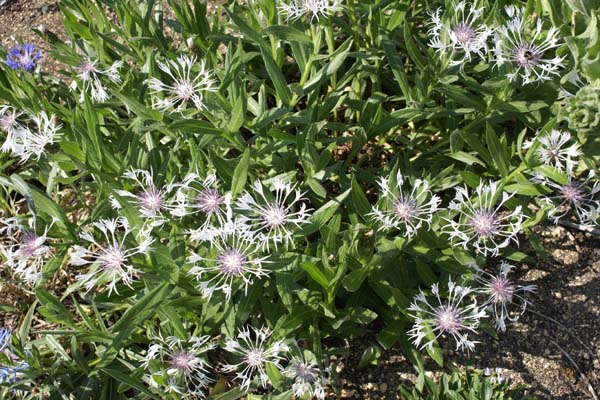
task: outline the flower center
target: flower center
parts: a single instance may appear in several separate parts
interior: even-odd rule
[[[317,372],[318,372],[316,368],[309,364],[301,363],[299,362],[293,365],[293,370],[296,377],[304,382],[312,383],[316,380]]]
[[[176,82],[175,87],[175,92],[177,96],[178,97],[183,100],[190,100],[193,96],[195,92],[194,87],[190,81],[188,80],[180,80]]]
[[[274,204],[268,205],[268,207],[262,217],[264,223],[270,230],[274,230],[282,226],[285,222],[287,216],[287,212],[285,208],[281,206]]]
[[[169,361],[170,367],[177,369],[185,373],[189,373],[192,372],[196,359],[195,355],[189,352],[182,350],[174,351]]]
[[[110,246],[103,249],[99,257],[100,263],[105,269],[110,270],[115,270],[121,267],[124,263],[126,259],[124,252],[120,248],[116,246]]]
[[[160,210],[163,206],[164,202],[163,195],[161,191],[153,187],[149,190],[139,194],[138,203],[141,208],[155,212]]]
[[[217,265],[219,270],[223,273],[230,276],[240,276],[244,271],[244,267],[247,261],[245,256],[241,250],[235,249],[228,249],[218,254],[217,259]]]
[[[476,210],[470,220],[469,223],[472,227],[477,235],[481,237],[486,238],[495,236],[499,232],[500,224],[496,217],[495,213],[490,211],[482,210]]]
[[[451,30],[456,39],[461,45],[465,45],[473,41],[475,37],[475,31],[470,25],[462,23]]]
[[[503,277],[498,276],[493,278],[490,282],[490,287],[496,303],[508,303],[512,301],[512,297],[514,290],[514,288],[509,280]]]
[[[515,53],[515,60],[518,65],[526,69],[532,69],[538,65],[541,59],[542,54],[540,51],[529,44],[521,44],[516,48]]]
[[[560,191],[563,197],[568,201],[574,204],[578,204],[582,202],[584,198],[584,193],[580,185],[573,183],[560,187]]]
[[[94,73],[95,71],[95,65],[92,61],[88,60],[85,60],[80,64],[79,69],[81,78],[84,80],[88,79],[90,75]]]
[[[450,305],[446,305],[441,307],[436,311],[435,316],[435,321],[437,326],[439,330],[443,332],[447,332],[453,334],[458,333],[461,329],[463,320],[460,316],[460,312],[454,307]]]
[[[20,248],[21,252],[25,255],[29,257],[34,255],[40,247],[37,242],[38,238],[34,233],[30,232],[26,232],[23,236],[22,240],[22,244]]]
[[[196,202],[198,208],[202,211],[208,214],[211,214],[217,211],[224,200],[218,190],[214,189],[206,189],[201,191],[197,197]]]
[[[409,221],[418,215],[418,210],[415,200],[410,198],[408,199],[397,199],[393,206],[393,210],[397,217],[401,220],[405,222]]]
[[[0,126],[3,130],[7,132],[12,130],[12,129],[16,127],[16,119],[14,115],[10,114],[0,117]]]
[[[249,366],[256,368],[259,367],[263,366],[263,365],[265,361],[264,352],[260,349],[256,349],[249,351],[245,358],[245,360]]]

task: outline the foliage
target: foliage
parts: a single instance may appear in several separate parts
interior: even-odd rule
[[[580,152],[580,143],[593,137],[596,126],[585,95],[581,101],[574,76],[592,86],[598,77],[598,23],[594,8],[582,2],[566,1],[497,2],[324,1],[251,0],[242,2],[161,1],[64,0],[60,2],[68,41],[46,32],[47,45],[42,54],[64,65],[57,77],[29,68],[40,58],[34,48],[0,55],[12,61],[0,66],[0,126],[4,140],[0,157],[3,272],[32,299],[17,310],[25,316],[2,351],[1,365],[20,379],[2,380],[3,396],[97,399],[195,398],[231,399],[267,391],[275,398],[323,396],[334,377],[327,357],[334,341],[372,334],[384,349],[399,345],[420,372],[424,371],[421,349],[443,366],[442,345],[475,351],[496,329],[503,332],[525,310],[532,285],[519,285],[509,272],[519,263],[536,261],[519,251],[518,245],[543,218],[577,218],[582,225],[599,224],[594,151]],[[477,377],[447,377],[454,390],[490,390]],[[466,13],[477,26],[476,44],[473,30],[458,21]],[[46,322],[44,330],[32,329],[33,316]]]

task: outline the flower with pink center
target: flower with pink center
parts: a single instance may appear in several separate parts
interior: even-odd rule
[[[321,371],[315,362],[307,359],[305,355],[302,351],[298,351],[302,356],[294,355],[290,361],[288,367],[284,370],[283,375],[294,380],[292,387],[295,398],[299,399],[304,398],[323,400],[325,399],[325,388],[329,383],[329,370]]]
[[[461,245],[466,249],[473,247],[476,252],[488,255],[496,256],[501,248],[507,247],[511,241],[518,243],[517,235],[520,231],[525,217],[521,211],[521,207],[517,206],[511,211],[502,211],[503,206],[513,195],[498,189],[496,183],[490,181],[487,185],[481,182],[476,189],[476,197],[472,199],[466,187],[456,187],[456,195],[449,205],[449,210],[457,212],[454,219],[444,218],[449,223],[443,229],[449,233],[452,242]]]
[[[89,94],[93,102],[104,102],[109,99],[109,95],[102,82],[101,77],[106,76],[111,82],[118,83],[122,81],[118,70],[123,66],[123,62],[120,60],[115,61],[111,66],[105,69],[98,67],[98,61],[85,57],[75,69],[77,73],[78,80],[74,79],[70,86],[71,90],[80,90],[79,102],[83,103],[85,99],[85,95]]]
[[[268,256],[261,256],[260,251],[255,242],[251,241],[249,237],[235,230],[231,231],[221,230],[216,232],[210,239],[211,248],[206,254],[194,253],[188,258],[188,263],[193,266],[188,272],[198,283],[198,287],[204,297],[210,298],[215,291],[222,291],[229,301],[236,284],[241,284],[246,293],[249,285],[253,284],[254,280],[270,275],[264,267],[268,262]]]
[[[524,142],[523,147],[526,149],[532,149],[543,164],[552,166],[561,171],[571,171],[576,164],[576,160],[581,154],[579,143],[571,143],[571,136],[569,132],[557,130],[553,129],[549,134],[539,135],[532,139]]]
[[[569,170],[565,176],[557,175],[565,180],[559,182],[539,172],[537,172],[531,181],[552,190],[551,194],[539,196],[541,203],[548,207],[548,217],[555,223],[573,211],[577,218],[580,224],[588,226],[598,225],[598,219],[600,215],[600,202],[597,198],[600,191],[600,184],[597,180],[593,171],[590,171],[586,179],[582,181],[576,181]]]
[[[135,208],[145,220],[145,222],[150,229],[164,225],[169,219],[170,216],[178,216],[177,211],[180,206],[179,201],[176,194],[178,185],[172,181],[163,185],[158,185],[155,181],[154,174],[150,171],[138,169],[130,169],[125,173],[123,177],[132,184],[132,188],[128,190],[119,189],[114,191],[110,198],[111,204],[115,209],[121,209],[126,202]]]
[[[153,336],[153,340],[142,361],[142,366],[146,372],[144,379],[157,393],[167,392],[177,394],[183,398],[202,398],[207,394],[208,386],[213,381],[209,376],[209,365],[207,357],[208,352],[216,347],[209,336],[192,336],[186,339],[170,336],[165,339],[159,334]]]
[[[380,199],[368,215],[381,226],[379,230],[395,229],[401,231],[401,235],[408,238],[412,238],[423,225],[429,227],[434,213],[438,210],[440,199],[437,195],[433,195],[429,188],[428,182],[420,179],[416,179],[412,188],[406,191],[405,179],[399,171],[395,178],[395,182],[390,183],[390,177],[384,177],[379,180],[380,193]]]
[[[285,359],[280,354],[288,351],[289,349],[287,345],[281,341],[278,341],[268,344],[271,333],[268,329],[264,328],[258,329],[251,327],[246,327],[238,331],[237,340],[233,339],[227,340],[224,349],[238,359],[236,364],[228,364],[224,366],[223,371],[227,373],[232,372],[236,372],[236,379],[242,380],[241,387],[247,390],[251,383],[254,376],[258,375],[259,380],[262,387],[267,387],[269,383],[269,378],[265,370],[267,363],[282,371],[281,361]]]
[[[213,78],[213,73],[207,69],[204,61],[196,65],[196,56],[181,55],[175,60],[167,60],[166,63],[158,62],[158,68],[168,75],[170,79],[171,83],[166,83],[156,77],[152,77],[147,82],[154,95],[162,95],[162,98],[155,99],[153,106],[160,111],[180,112],[186,108],[188,103],[192,103],[196,108],[200,110],[205,108],[204,101],[204,93],[218,90],[215,86],[216,81]]]
[[[6,138],[0,149],[3,152],[19,153],[14,147],[18,141],[17,132],[24,131],[24,125],[19,121],[19,117],[24,114],[17,111],[14,107],[6,105],[0,105],[0,129],[6,134]]]
[[[111,220],[103,220],[93,223],[93,227],[101,233],[102,240],[96,240],[92,232],[84,232],[79,236],[90,244],[89,248],[77,245],[71,249],[70,264],[77,266],[91,265],[88,273],[79,275],[78,279],[89,291],[96,286],[108,282],[109,295],[114,291],[118,293],[116,285],[120,282],[131,288],[131,284],[134,279],[134,275],[140,272],[131,263],[131,258],[139,254],[145,254],[152,250],[151,245],[154,240],[142,231],[137,239],[142,242],[134,246],[126,244],[132,240],[132,233],[126,219],[113,219]]]
[[[477,282],[480,286],[476,291],[486,297],[483,307],[487,306],[488,309],[494,318],[496,329],[500,331],[506,331],[506,320],[514,322],[523,314],[529,302],[526,298],[526,294],[535,292],[537,288],[535,285],[518,285],[509,279],[508,275],[514,266],[503,261],[500,266],[500,271],[498,275],[491,274],[479,268],[475,265],[471,265],[475,268],[475,277]]]
[[[223,192],[219,181],[214,173],[209,174],[203,179],[196,173],[189,173],[184,178],[181,183],[176,184],[177,190],[177,205],[172,214],[175,216],[183,217],[189,215],[200,215],[203,219],[199,228],[190,231],[193,240],[208,240],[216,233],[215,225],[220,226],[227,225],[228,221],[232,219],[231,200],[231,194]]]
[[[52,257],[53,253],[53,249],[47,243],[49,239],[47,236],[48,232],[54,224],[55,220],[45,227],[43,233],[39,234],[36,231],[36,218],[30,218],[27,222],[27,226],[23,225],[22,221],[14,217],[4,220],[0,220],[0,235],[3,235],[10,243],[6,245],[0,243],[0,250],[4,255],[7,266],[11,267],[14,274],[22,279],[27,285],[35,285],[42,279],[42,269],[48,259]]]
[[[30,117],[30,124],[18,124],[13,131],[8,132],[6,140],[2,146],[2,151],[11,153],[20,158],[20,162],[23,163],[34,157],[39,160],[45,152],[47,146],[53,144],[59,136],[58,130],[63,126],[56,123],[56,117],[52,114],[49,115],[43,111]]]
[[[282,1],[278,8],[286,17],[286,20],[297,20],[303,17],[307,17],[312,22],[318,21],[322,18],[328,18],[328,17],[341,9],[341,4],[342,0],[290,0],[286,1]]]
[[[249,192],[244,193],[235,205],[236,209],[241,212],[240,221],[248,226],[251,231],[255,232],[257,241],[261,243],[263,250],[273,245],[276,249],[280,243],[288,247],[293,241],[294,232],[305,224],[309,223],[310,211],[305,204],[306,200],[303,193],[293,185],[278,178],[273,178],[271,182],[275,193],[267,190],[264,184],[256,180],[251,186],[254,196]]]
[[[430,302],[422,290],[414,299],[408,310],[412,312],[411,316],[415,321],[412,329],[408,332],[415,345],[421,349],[427,346],[431,349],[440,336],[451,337],[456,343],[456,350],[462,349],[473,350],[477,342],[469,339],[469,333],[476,334],[481,319],[487,316],[485,310],[478,306],[475,299],[471,298],[474,293],[473,288],[460,286],[449,280],[447,300],[442,300],[439,292],[438,283],[433,284],[431,290],[436,299]]]
[[[457,65],[464,66],[464,63],[472,60],[473,54],[483,58],[487,52],[487,40],[493,31],[483,22],[485,9],[483,8],[474,8],[473,4],[463,1],[461,1],[445,10],[441,8],[430,14],[431,19],[429,23],[431,27],[428,32],[430,40],[429,46],[440,53],[449,55],[449,60],[450,65]]]
[[[506,74],[509,81],[514,81],[520,76],[524,84],[539,81],[549,80],[554,76],[559,75],[559,71],[565,58],[556,56],[548,59],[548,54],[555,48],[559,46],[558,31],[554,26],[550,27],[544,35],[542,19],[538,19],[532,34],[524,22],[523,10],[513,5],[505,8],[510,21],[498,28],[494,38],[496,43],[495,54],[497,67],[507,66],[508,70]]]

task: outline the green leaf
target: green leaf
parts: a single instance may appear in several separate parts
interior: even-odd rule
[[[312,44],[310,37],[303,32],[290,26],[280,25],[272,25],[262,30],[260,34],[267,35],[273,35],[282,40],[286,40],[292,42],[297,42],[307,44]]]
[[[234,171],[232,179],[231,192],[232,197],[235,198],[244,190],[247,181],[248,173],[248,169],[250,161],[250,149],[246,148],[239,162]]]
[[[282,72],[273,58],[269,49],[261,46],[261,51],[267,72],[273,84],[275,90],[275,94],[286,107],[290,105],[292,98],[292,93]]]
[[[325,289],[329,288],[330,282],[328,278],[324,274],[316,265],[307,261],[301,262],[301,267],[307,272],[312,279]]]
[[[141,383],[141,377],[134,378],[129,375],[114,369],[104,368],[101,370],[119,382],[137,390],[143,393],[153,399],[160,399],[150,391],[143,385]],[[119,392],[123,392],[129,388],[119,389]]]
[[[75,329],[76,325],[72,319],[71,313],[67,309],[61,302],[59,299],[43,289],[39,288],[35,290],[37,298],[43,306],[37,309],[49,322],[57,322]]]
[[[486,124],[486,140],[490,154],[498,170],[503,177],[506,177],[509,173],[509,168],[510,162],[508,159],[506,150],[500,141],[497,135],[493,130],[489,124]]]

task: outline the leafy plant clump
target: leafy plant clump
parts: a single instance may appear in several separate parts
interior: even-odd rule
[[[532,237],[531,227],[545,220],[598,226],[600,207],[595,148],[597,125],[598,22],[593,2],[442,1],[424,2],[372,0],[250,0],[246,2],[61,0],[68,41],[46,32],[44,49],[25,43],[0,52],[1,209],[0,218],[1,273],[9,288],[1,312],[19,316],[17,322],[0,330],[0,396],[31,399],[162,399],[317,398],[340,393],[335,370],[328,360],[338,341],[372,334],[383,348],[398,345],[422,374],[425,353],[443,367],[442,346],[475,353],[494,335],[503,333],[524,312],[536,288],[516,278],[519,264],[537,262],[518,250],[521,242]],[[473,398],[510,398],[505,384],[491,387],[486,380],[453,374],[439,384]],[[41,73],[38,62],[51,58],[63,65],[57,76]],[[425,382],[429,398],[444,398],[428,381],[419,381],[413,396],[421,395]]]

